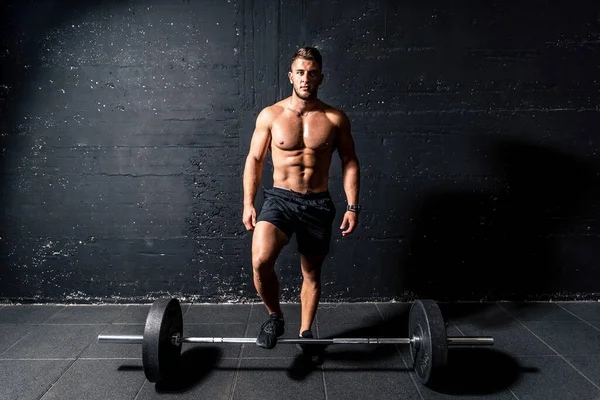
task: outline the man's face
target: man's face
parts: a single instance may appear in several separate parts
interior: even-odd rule
[[[311,60],[306,60],[298,57],[291,65],[291,71],[287,74],[293,86],[294,91],[298,97],[304,100],[309,100],[316,99],[319,85],[322,83],[323,76],[321,72],[321,69],[317,63]]]

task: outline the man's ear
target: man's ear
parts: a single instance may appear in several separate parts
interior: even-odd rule
[[[288,77],[290,81],[291,84],[293,84],[292,79],[292,73],[290,70],[288,73]]]

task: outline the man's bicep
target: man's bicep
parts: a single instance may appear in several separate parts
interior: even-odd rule
[[[250,145],[249,155],[258,161],[262,161],[265,157],[271,140],[270,125],[270,119],[266,111],[264,109],[257,118],[253,134]]]
[[[342,115],[339,126],[338,133],[337,147],[340,158],[344,160],[355,158],[355,145],[354,140],[352,136],[351,129],[351,125],[349,120],[347,116]]]

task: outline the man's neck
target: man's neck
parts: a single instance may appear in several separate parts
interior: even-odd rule
[[[306,113],[313,111],[319,108],[319,100],[317,99],[309,100],[305,100],[301,99],[294,95],[292,95],[290,99],[290,108],[297,112],[299,116],[301,116]]]

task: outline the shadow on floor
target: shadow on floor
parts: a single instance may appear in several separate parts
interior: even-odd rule
[[[184,393],[201,384],[222,358],[222,350],[215,347],[202,347],[198,346],[189,349],[182,353],[175,379],[167,382],[160,382],[156,384],[155,389],[157,393]]]
[[[453,347],[448,350],[448,367],[440,380],[430,386],[431,389],[441,393],[456,395],[478,395],[498,393],[504,391],[515,383],[523,372],[533,372],[523,370],[513,358],[506,354],[489,348],[475,348],[471,347],[461,348]],[[361,363],[372,365],[374,361],[384,362],[393,359],[398,356],[398,351],[395,345],[361,345],[359,350],[344,350],[331,352],[327,350],[332,346],[322,345],[318,349],[319,356],[309,361],[298,356],[289,371],[288,376],[298,380],[303,379],[318,368],[323,363],[329,361],[347,361],[359,369]],[[406,337],[408,332],[409,310],[405,309],[390,316],[380,323],[348,330],[337,332],[326,337]],[[413,366],[408,345],[403,345],[407,348],[401,350],[407,365],[406,371],[412,371]],[[391,370],[374,367],[367,370]],[[401,372],[403,368],[392,368]]]
[[[448,368],[439,380],[430,386],[432,390],[449,395],[466,396],[486,395],[503,392],[517,382],[523,373],[538,372],[533,370],[525,370],[521,368],[515,359],[504,353],[488,348],[450,348],[448,352],[449,361]]]

